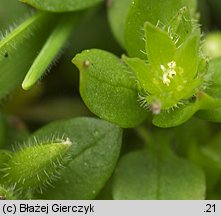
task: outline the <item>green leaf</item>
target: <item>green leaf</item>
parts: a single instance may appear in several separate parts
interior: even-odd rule
[[[121,46],[125,48],[124,37],[124,32],[126,21],[127,16],[132,0],[113,0],[109,1],[111,2],[109,6],[108,4],[108,16],[110,25],[112,32],[117,40],[120,44]]]
[[[39,0],[20,0],[20,1],[28,4],[40,10],[55,12],[60,12],[75,11],[85,9],[96,5],[99,3],[103,2],[105,0],[61,0],[49,0],[45,1]]]
[[[66,168],[62,170],[60,176],[61,178],[53,184],[53,188],[49,188],[44,194],[37,197],[45,199],[91,199],[95,198],[106,182],[110,177],[114,169],[120,153],[122,134],[122,129],[105,121],[99,120],[92,118],[77,118],[69,120],[57,122],[49,124],[33,134],[36,138],[41,139],[49,138],[54,136],[59,137],[68,137],[73,144],[69,150],[69,156],[70,160],[64,165]]]
[[[66,15],[61,15],[60,19],[45,43],[43,47],[37,57],[34,61],[25,78],[22,84],[23,89],[25,90],[29,90],[40,78],[46,71],[46,70],[53,61],[59,54],[62,49],[66,43],[66,42],[70,36],[72,31],[76,24],[77,19],[79,15],[80,14],[75,15],[71,14],[64,14]]]
[[[162,128],[170,127],[174,127],[184,123],[185,122],[193,116],[198,110],[202,109],[215,108],[220,106],[221,105],[221,101],[214,98],[200,91],[196,97],[196,101],[192,103],[190,103],[183,105],[182,104],[180,108],[174,108],[176,109],[171,112],[165,111],[159,114],[160,115],[155,115],[153,119],[153,124],[159,127],[164,127]]]
[[[168,25],[173,17],[177,14],[178,10],[184,6],[188,6],[190,7],[192,14],[195,10],[196,4],[196,0],[172,0],[168,1],[160,0],[145,0],[147,1],[139,0],[134,0],[129,11],[128,16],[126,21],[125,32],[125,45],[127,49],[129,56],[134,57],[145,58],[145,54],[143,52],[145,47],[143,37],[143,26],[146,21],[158,26],[164,28]]]
[[[115,200],[125,200],[146,200],[150,199],[153,200],[158,199],[156,200],[197,199],[205,199],[205,177],[203,172],[195,165],[188,161],[178,157],[170,151],[163,149],[157,151],[145,150],[132,152],[124,156],[120,161],[114,177],[113,192],[113,196]]]
[[[47,185],[51,185],[51,181],[53,181],[57,176],[61,168],[63,168],[62,165],[66,159],[65,155],[72,144],[72,142],[66,136],[66,139],[57,139],[55,138],[50,140],[40,141],[39,142],[36,137],[28,142],[33,146],[24,146],[22,147],[12,155],[5,166],[3,180],[4,184],[11,186],[15,185],[15,189],[29,190],[33,190],[38,189],[41,191],[43,187]]]
[[[138,94],[135,79],[134,81],[132,73],[122,60],[110,53],[102,50],[93,49],[84,51],[80,54],[78,54],[74,57],[73,62],[80,70],[80,92],[83,99],[88,108],[94,113],[100,117],[104,119],[117,124],[123,127],[133,127],[139,124],[146,118],[147,114],[145,110],[140,107],[138,100]]]
[[[42,44],[53,25],[54,16],[50,14],[42,13],[38,13],[29,18],[14,30],[10,33],[2,40],[0,42],[0,99],[2,98],[15,88],[15,87],[21,83],[25,75],[30,67],[40,48]]]

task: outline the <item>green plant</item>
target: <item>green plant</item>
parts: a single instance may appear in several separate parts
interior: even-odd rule
[[[219,125],[210,122],[221,122],[220,33],[209,33],[203,40],[200,22],[207,22],[201,26],[206,28],[208,18],[197,16],[197,0],[108,0],[106,12],[100,0],[51,0],[47,1],[31,0],[21,0],[24,4],[16,2],[10,3],[12,8],[16,8],[17,16],[35,8],[28,17],[4,36],[0,42],[0,99],[3,100],[0,115],[0,199],[220,199],[221,152],[220,143]],[[75,97],[63,95],[59,98],[51,99],[51,94],[55,97],[60,94],[61,89],[72,93],[71,81],[77,78],[72,76],[73,64],[80,70],[80,95],[88,109],[81,102],[77,93]],[[36,85],[49,68],[55,72],[66,72],[64,77],[55,73],[54,80],[47,80],[47,85]],[[24,118],[31,130],[39,129],[32,133],[21,120],[11,114]],[[206,1],[198,1],[200,10],[205,10]],[[106,28],[107,22],[102,23],[107,11],[110,28]],[[111,30],[120,47],[114,41],[109,31]],[[8,25],[6,21],[0,24],[4,28]],[[55,65],[59,57],[61,63]],[[19,85],[28,92],[20,90]],[[8,96],[16,88],[12,96]],[[102,119],[94,118],[93,114]],[[91,117],[76,117],[84,115]],[[78,88],[76,81],[74,86]]]

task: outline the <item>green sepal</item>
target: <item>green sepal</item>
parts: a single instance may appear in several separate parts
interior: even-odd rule
[[[123,57],[122,57],[124,61],[131,69],[134,75],[134,80],[138,81],[138,89],[141,91],[147,89],[148,89],[148,92],[153,94],[156,90],[156,85],[153,83],[154,75],[152,72],[151,67],[148,63],[143,60],[138,58],[129,58],[124,55]]]
[[[174,43],[167,33],[149,22],[145,22],[144,26],[145,36],[145,41],[146,39],[145,45],[147,56],[148,61],[151,65],[156,67],[157,68],[161,66],[159,65],[164,65],[173,60],[174,58],[175,50],[176,48]]]
[[[197,29],[189,36],[177,50],[175,56],[175,60],[178,66],[179,66],[184,69],[183,70],[182,79],[186,79],[187,81],[188,82],[196,77],[198,69],[199,59],[199,53],[200,35],[200,31],[201,30]]]
[[[178,11],[178,12],[174,18],[169,22],[168,26],[168,33],[173,40],[176,44],[177,47],[179,47],[186,39],[192,33],[193,29],[193,22],[189,11],[187,7],[185,6]]]

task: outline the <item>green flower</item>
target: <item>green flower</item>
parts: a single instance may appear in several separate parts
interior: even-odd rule
[[[194,27],[188,13],[187,8],[182,8],[174,19],[171,20],[170,25],[159,28],[159,22],[156,26],[146,21],[144,25],[145,39],[145,51],[147,56],[146,60],[135,58],[130,58],[123,56],[125,63],[132,69],[134,77],[137,82],[139,94],[139,98],[141,105],[152,110],[153,114],[159,114],[163,110],[173,109],[184,103],[189,101],[192,96],[196,95],[198,91],[203,89],[205,69],[202,65],[202,58],[200,52],[200,29],[196,26]]]

